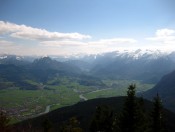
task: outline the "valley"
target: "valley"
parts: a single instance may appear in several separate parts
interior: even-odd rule
[[[0,0],[0,132],[175,132],[175,18],[174,14],[175,1],[171,0],[138,0],[134,1],[128,0],[54,0],[50,1],[38,0]]]
[[[137,50],[131,52],[127,51],[121,52],[118,51],[94,55],[89,55],[74,57],[70,56],[69,58],[61,57],[26,57],[11,55],[1,55],[0,64],[0,103],[1,109],[5,110],[12,118],[12,123],[41,115],[60,108],[93,99],[98,98],[104,98],[122,96],[126,96],[127,87],[131,84],[136,84],[137,88],[136,93],[142,96],[145,91],[152,89],[163,76],[173,70],[175,66],[175,62],[174,58],[175,54],[174,52],[166,53],[156,50],[156,51],[145,50],[147,51]]]
[[[13,118],[13,122],[14,122],[38,116],[42,114],[48,113],[50,111],[63,107],[75,104],[82,101],[88,101],[86,100],[97,98],[119,96],[126,95],[126,92],[128,84],[135,83],[138,87],[138,91],[144,91],[149,89],[153,87],[155,85],[153,84],[143,84],[137,81],[121,80],[103,80],[103,81],[106,86],[106,88],[100,88],[100,85],[98,88],[93,86],[87,86],[81,85],[75,82],[71,82],[71,84],[67,79],[67,83],[64,79],[64,85],[59,86],[47,85],[42,89],[36,90],[22,90],[19,88],[12,88],[1,90],[0,91],[0,100],[1,108],[2,108],[7,111],[12,118]]]

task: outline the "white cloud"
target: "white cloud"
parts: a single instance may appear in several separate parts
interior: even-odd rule
[[[169,29],[161,29],[156,31],[156,36],[162,37],[169,36],[170,36],[175,33],[175,30]]]
[[[35,28],[24,25],[19,25],[12,23],[0,21],[0,34],[10,34],[11,37],[19,38],[23,39],[40,40],[75,40],[80,40],[90,38],[92,37],[88,35],[84,35],[79,33],[64,33],[54,32],[50,32],[44,29]]]
[[[4,34],[17,31],[19,30],[20,26],[12,23],[1,21],[0,22],[0,34]],[[21,27],[23,26],[22,24]]]
[[[70,53],[98,53],[102,52],[113,51],[121,48],[124,47],[126,48],[131,47],[137,42],[135,39],[127,38],[114,38],[110,39],[103,39],[95,41],[84,42],[78,41],[45,41],[40,43],[41,47],[42,45],[48,47],[64,49],[64,50],[69,52]]]
[[[114,38],[110,39],[103,39],[96,41],[83,42],[81,41],[69,41],[71,40],[63,41],[44,41],[40,43],[43,44],[46,46],[111,46],[109,45],[115,46],[113,45],[120,46],[124,46],[128,44],[130,44],[128,45],[138,42],[134,39],[128,38]]]
[[[0,48],[9,47],[10,46],[14,46],[14,43],[9,41],[4,40],[0,40]]]
[[[40,43],[41,47],[43,44],[43,46],[54,47],[69,46],[81,46],[87,44],[85,42],[77,41],[72,41],[66,40],[68,41],[64,40],[66,41],[44,41]]]
[[[137,40],[129,38],[114,38],[110,39],[102,39],[98,41],[92,42],[90,42],[90,44],[94,44],[97,45],[95,44],[104,45],[118,45],[122,44],[123,47],[125,43],[126,44],[129,44],[138,42],[137,41]]]
[[[155,41],[156,43],[156,41],[160,43],[161,44],[166,45],[166,46],[174,44],[175,46],[175,30],[169,29],[165,29],[167,28],[163,29],[157,30],[154,37],[147,38],[147,40]]]
[[[130,38],[120,38],[102,39],[95,41],[88,40],[84,41],[84,39],[92,38],[91,37],[91,36],[78,33],[68,33],[50,32],[44,29],[35,28],[24,25],[19,25],[12,23],[1,21],[0,22],[0,37],[8,39],[14,40],[14,45],[10,45],[12,43],[5,41],[0,41],[1,46],[3,43],[4,51],[6,51],[11,53],[26,54],[71,54],[82,53],[98,53],[102,52],[113,51],[122,48],[130,48],[137,43],[137,40]],[[38,40],[36,41],[27,41],[29,40]],[[11,39],[13,38],[19,38],[17,39]],[[7,46],[9,43],[9,47],[7,47]]]
[[[0,39],[0,52],[1,54],[6,53],[13,54],[17,54],[18,51],[20,51],[20,47],[14,43],[13,42]]]

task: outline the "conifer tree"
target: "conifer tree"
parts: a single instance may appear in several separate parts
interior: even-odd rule
[[[5,132],[9,130],[9,124],[10,120],[7,115],[5,111],[1,110],[0,111],[0,132]]]
[[[120,120],[120,126],[121,132],[146,132],[147,130],[147,129],[146,122],[147,124],[146,116],[144,110],[144,104],[143,99],[140,99],[136,98],[135,94],[136,90],[136,86],[133,84],[128,87],[128,88],[126,100],[124,104],[124,106]]]
[[[136,122],[137,120],[136,125],[137,125],[136,128],[136,132],[150,132],[149,124],[150,126],[149,122],[149,118],[150,119],[148,115],[148,113],[147,115],[145,109],[144,105],[145,107],[144,103],[144,99],[141,97],[137,99],[137,106],[136,113],[137,111],[136,116]]]
[[[120,114],[117,114],[117,112],[114,116],[112,127],[112,132],[121,132],[120,125],[119,126],[120,122]]]
[[[50,132],[48,131],[52,128],[52,124],[50,120],[49,119],[45,119],[42,124],[43,128],[44,128],[44,132]]]
[[[135,96],[135,90],[136,86],[134,85],[130,85],[128,88],[126,102],[125,100],[124,106],[121,117],[121,126],[120,124],[121,130],[123,132],[135,132],[136,128],[135,129],[136,121],[136,110],[137,106]]]
[[[76,117],[71,117],[68,121],[67,123],[62,126],[61,127],[59,131],[62,132],[83,132],[83,129],[79,127],[80,123],[77,119]]]
[[[163,112],[163,107],[162,102],[158,94],[157,95],[154,99],[153,106],[154,104],[154,106],[153,110],[151,114],[152,120],[152,131],[155,132],[162,132],[164,131],[164,127]]]
[[[112,132],[113,118],[113,113],[109,107],[105,105],[103,106],[98,106],[96,109],[96,111],[93,119],[91,123],[90,130],[92,132],[98,132],[96,131],[105,132]]]

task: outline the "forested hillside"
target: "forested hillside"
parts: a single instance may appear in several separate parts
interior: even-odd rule
[[[64,130],[68,129],[72,130],[76,128],[80,130],[81,129],[88,131],[120,131],[118,130],[125,131],[137,131],[135,130],[144,131],[149,131],[154,132],[156,131],[163,132],[164,130],[172,132],[175,130],[174,124],[175,120],[175,114],[163,108],[163,104],[162,106],[161,100],[158,95],[154,97],[153,103],[150,102],[141,98],[135,98],[135,85],[129,85],[127,93],[127,97],[117,97],[107,98],[95,99],[84,102],[81,102],[72,106],[61,108],[42,116],[19,123],[16,127],[22,127],[26,129],[30,124],[31,129],[38,130],[46,129],[46,125],[43,125],[44,120],[47,120],[47,123],[53,124],[48,128],[53,131],[58,130]],[[156,123],[160,124],[157,126],[156,125]],[[161,124],[158,123],[161,122]]]
[[[175,71],[172,72],[166,75],[159,81],[155,87],[149,90],[144,93],[143,94],[144,97],[150,99],[156,94],[158,93],[162,99],[163,102],[166,107],[175,112],[175,101],[174,103],[175,97]]]

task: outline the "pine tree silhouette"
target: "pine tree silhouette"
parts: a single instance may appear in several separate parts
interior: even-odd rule
[[[154,99],[153,106],[154,104],[154,106],[153,110],[151,114],[152,120],[152,131],[155,132],[164,132],[165,130],[165,123],[163,117],[164,116],[163,113],[163,107],[161,99],[159,96],[159,94],[157,94],[157,95]]]
[[[127,96],[125,101],[124,106],[120,119],[120,126],[121,132],[146,132],[148,127],[146,124],[147,124],[147,121],[146,116],[144,110],[144,102],[142,98],[138,99],[135,95],[136,90],[136,86],[133,84],[128,87]]]
[[[93,119],[91,123],[90,128],[91,132],[95,132],[99,131],[104,132],[112,132],[113,117],[113,113],[109,107],[105,105],[101,106],[97,106],[96,108],[96,111]]]

